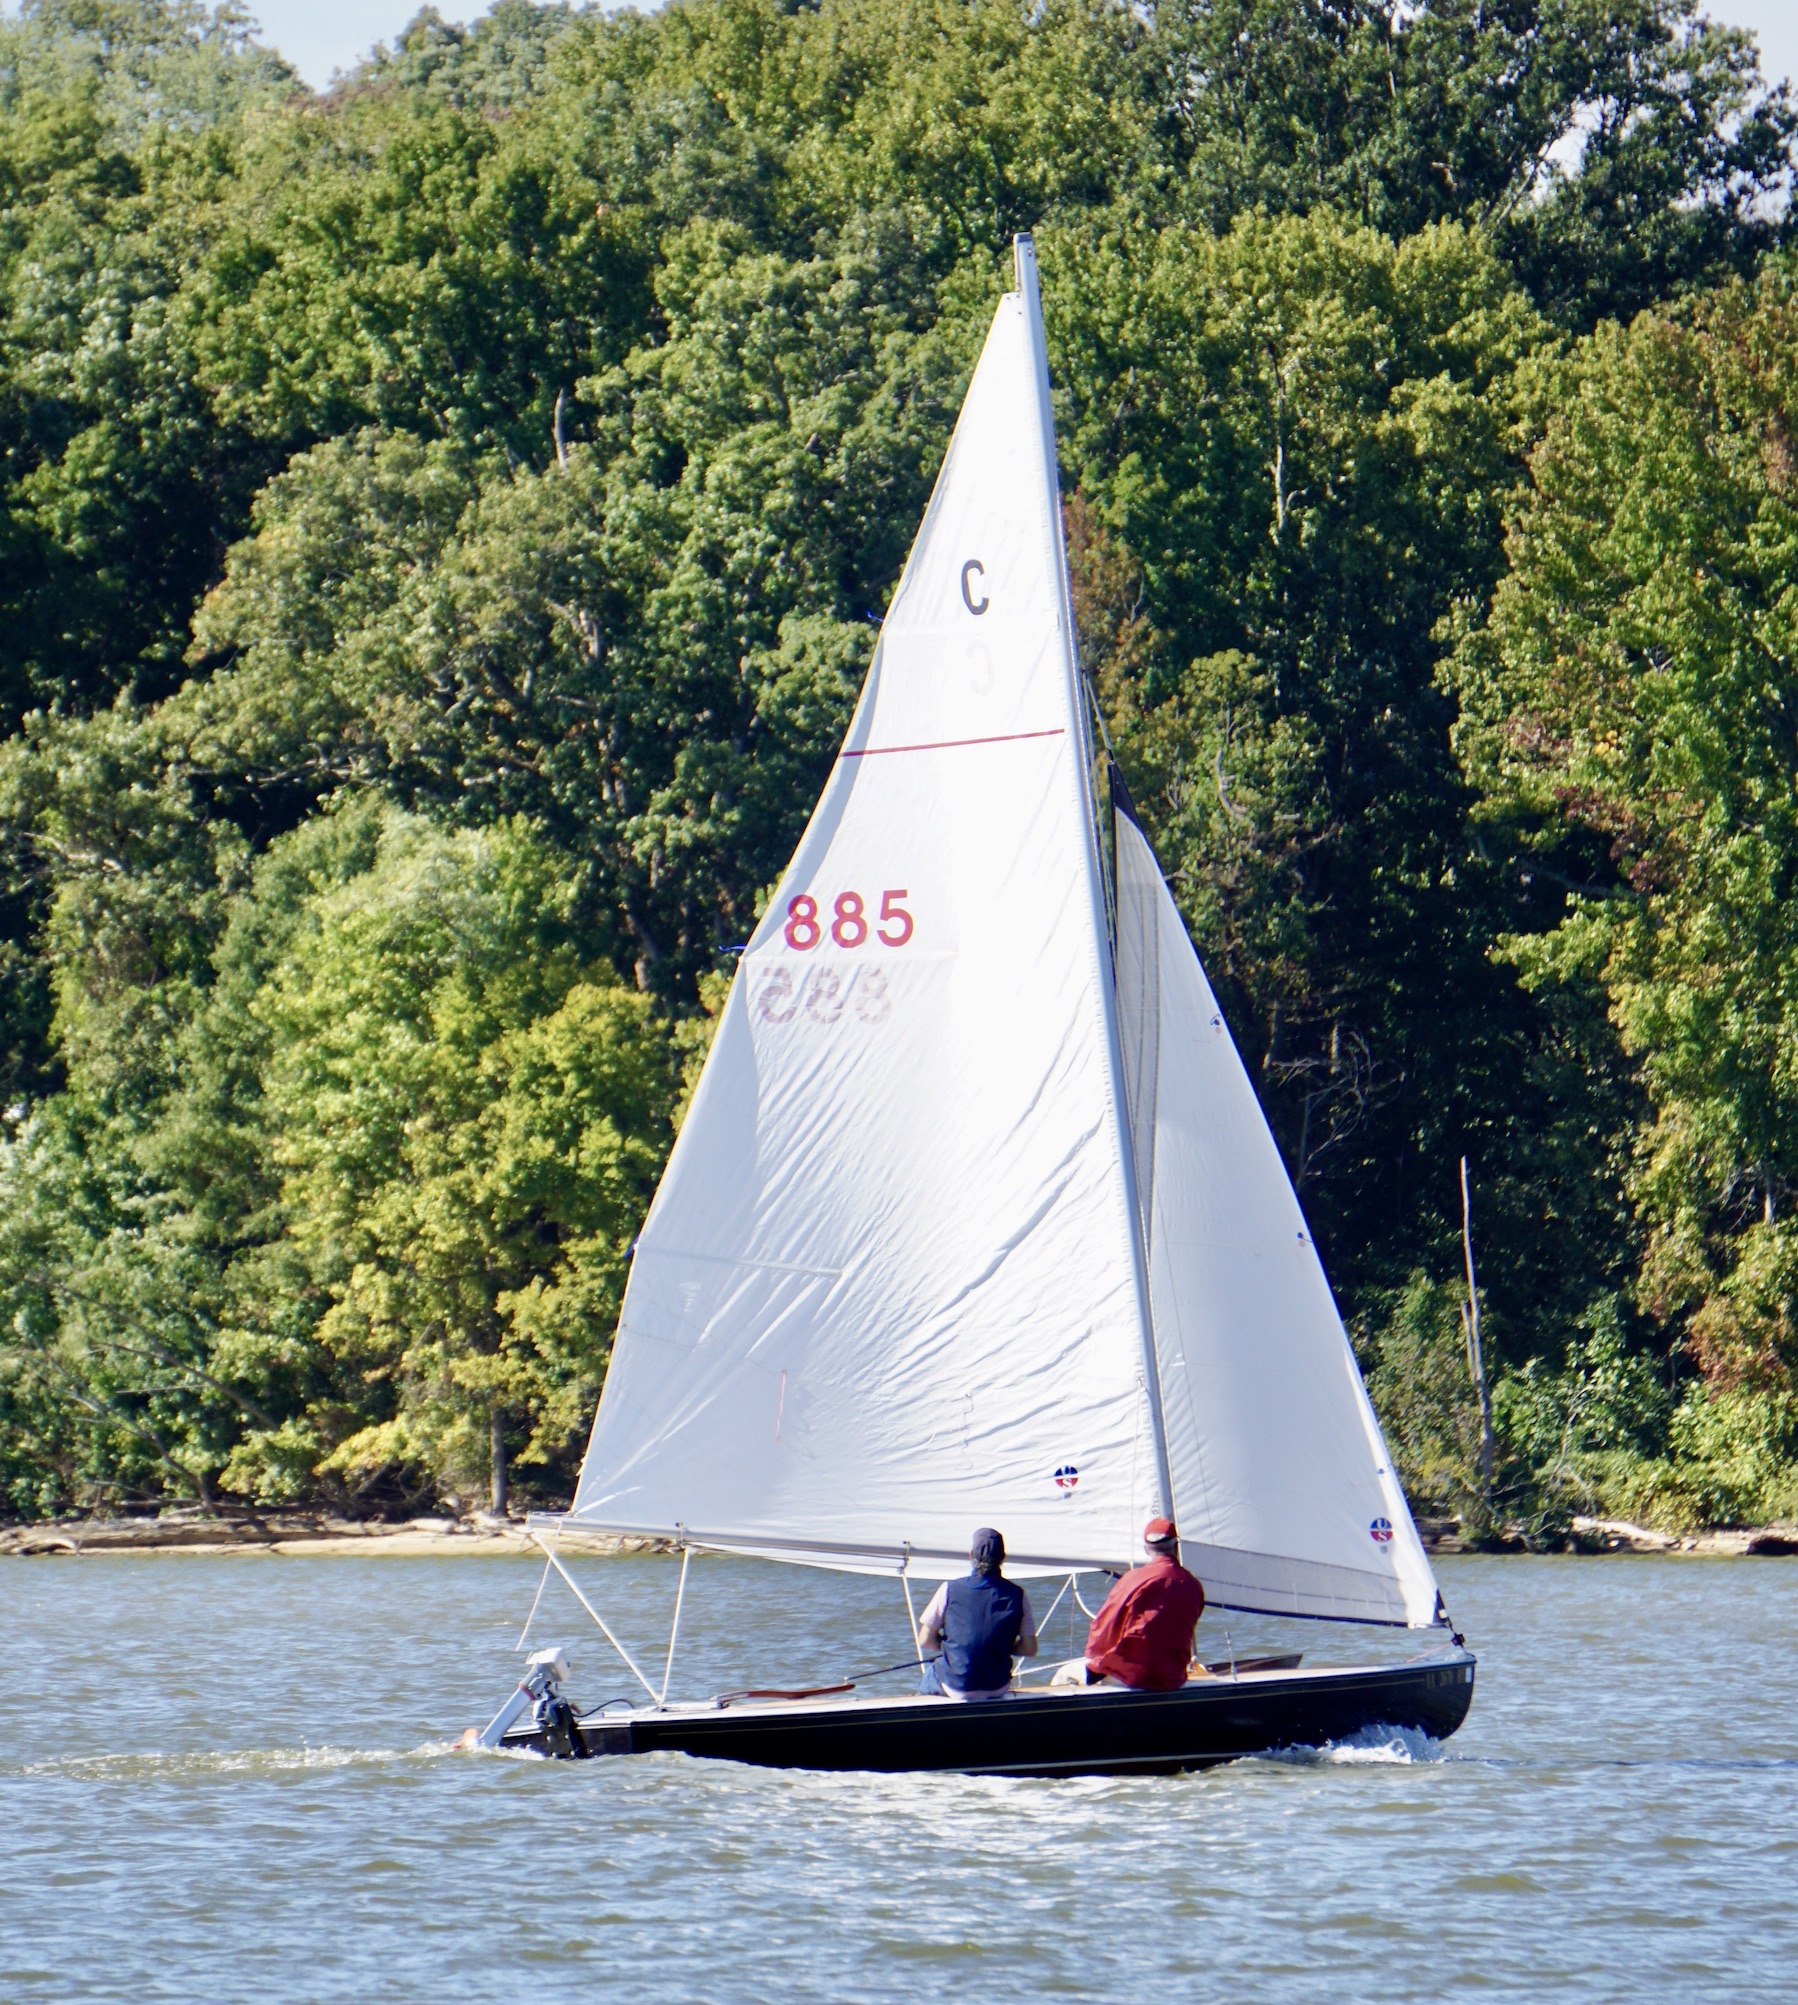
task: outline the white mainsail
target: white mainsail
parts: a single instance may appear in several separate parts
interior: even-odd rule
[[[1174,1510],[1188,1559],[1217,1603],[1281,1612],[1427,1624],[1436,1591],[1288,1181],[1152,854],[1130,822],[1118,822],[1118,961],[1114,972],[1094,830],[1034,262],[1020,239],[1019,290],[1001,301],[838,762],[792,863],[743,956],[698,1089],[636,1248],[613,1357],[570,1517],[585,1524],[850,1569],[959,1573],[975,1525],[998,1525],[1019,1573],[1133,1564],[1148,1515]]]
[[[787,874],[743,955],[701,1082],[637,1246],[608,1376],[572,1512],[578,1521],[837,1565],[959,1573],[976,1524],[1001,1526],[1018,1572],[1133,1562],[1143,1522],[1164,1497],[1136,1209],[1118,1088],[1109,958],[1067,594],[1034,269],[1022,245],[1019,289],[1000,304],[838,763]]]
[[[1117,1010],[1148,1266],[1161,1395],[1184,1560],[1219,1604],[1268,1612],[1425,1626],[1435,1619],[1438,1593],[1297,1199],[1242,1063],[1149,844],[1124,802],[1116,816]]]

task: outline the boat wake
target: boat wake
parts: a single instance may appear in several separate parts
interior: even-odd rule
[[[1284,1749],[1259,1758],[1266,1762],[1295,1767],[1431,1765],[1451,1759],[1445,1744],[1420,1730],[1388,1725],[1372,1725],[1345,1739],[1315,1747]]]
[[[370,1766],[377,1767],[422,1760],[435,1760],[456,1751],[452,1741],[426,1743],[410,1749],[351,1749],[327,1746],[280,1749],[249,1749],[174,1753],[151,1751],[59,1758],[20,1765],[13,1773],[22,1777],[92,1781],[145,1781],[239,1774],[271,1774]]]

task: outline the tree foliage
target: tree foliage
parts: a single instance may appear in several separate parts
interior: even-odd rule
[[[1535,985],[1597,984],[1625,1051],[1637,1061],[1653,1112],[1634,1137],[1631,1185],[1646,1236],[1637,1287],[1644,1310],[1685,1337],[1713,1378],[1791,1386],[1798,1364],[1790,1194],[1798,1170],[1793,1061],[1798,954],[1790,913],[1798,771],[1798,645],[1792,585],[1798,538],[1790,438],[1797,417],[1792,272],[1785,260],[1677,316],[1644,315],[1628,328],[1606,327],[1566,362],[1490,621],[1464,641],[1458,660],[1468,755],[1489,776],[1494,814],[1512,821],[1526,853],[1583,869],[1558,925],[1508,942],[1507,954]]]
[[[1751,41],[1675,0],[1157,0],[680,0],[652,14],[503,1],[469,30],[428,13],[328,94],[307,92],[232,3],[30,0],[0,29],[0,1482],[15,1509],[166,1495],[330,1496],[363,1509],[565,1483],[604,1362],[626,1256],[729,968],[828,771],[1020,227],[1039,233],[1080,623],[1093,689],[1313,1219],[1419,1494],[1452,1501],[1467,1450],[1453,1317],[1458,1156],[1470,1156],[1513,1501],[1538,1529],[1605,1495],[1667,1512],[1773,1507],[1794,1367],[1789,943],[1789,194],[1798,112],[1759,76]],[[1759,1446],[1732,1461],[1719,1432],[1752,1407]]]

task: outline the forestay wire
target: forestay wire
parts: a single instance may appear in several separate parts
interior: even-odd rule
[[[531,1534],[545,1552],[548,1559],[633,1675],[649,1694],[650,1698],[659,1706],[661,1701],[657,1690],[614,1635],[556,1555],[536,1533]]]
[[[546,1557],[546,1562],[529,1612],[514,1648],[515,1653],[522,1651],[536,1616],[551,1570],[550,1561]]]

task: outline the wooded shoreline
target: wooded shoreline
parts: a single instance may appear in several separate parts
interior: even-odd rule
[[[0,1557],[60,1557],[179,1553],[190,1557],[265,1552],[288,1557],[382,1556],[386,1557],[523,1555],[540,1551],[521,1521],[480,1513],[464,1519],[437,1517],[392,1521],[363,1521],[305,1512],[242,1512],[212,1516],[181,1512],[154,1517],[68,1518],[0,1526]],[[1419,1519],[1422,1542],[1431,1553],[1521,1553],[1548,1550],[1589,1555],[1647,1553],[1745,1557],[1798,1557],[1798,1524],[1719,1528],[1700,1532],[1666,1533],[1620,1520],[1575,1517],[1568,1537],[1550,1546],[1530,1545],[1520,1536],[1472,1539],[1456,1519]],[[599,1557],[674,1552],[672,1541],[567,1529],[556,1543],[560,1554]]]

